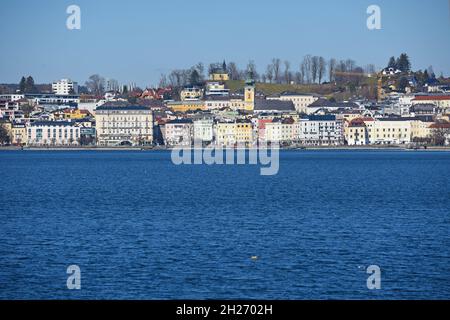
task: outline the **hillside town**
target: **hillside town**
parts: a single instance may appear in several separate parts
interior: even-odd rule
[[[328,94],[299,92],[294,89],[270,94],[262,89],[269,86],[267,78],[261,80],[250,67],[242,78],[234,81],[225,62],[211,65],[206,79],[199,79],[198,72],[191,74],[192,82],[177,87],[171,84],[155,88],[137,89],[134,84],[120,86],[115,82],[96,79],[89,79],[94,83],[90,91],[81,93],[77,83],[69,79],[56,80],[48,90],[37,90],[32,79],[23,78],[18,89],[14,92],[0,94],[0,144],[4,146],[33,147],[121,147],[170,148],[176,146],[193,146],[195,141],[201,141],[203,146],[231,147],[244,146],[248,148],[257,147],[263,143],[276,143],[285,148],[356,146],[402,146],[407,147],[450,146],[450,80],[428,75],[425,81],[419,81],[416,73],[395,68],[395,60],[378,73],[357,73],[360,80],[357,88],[363,87],[365,83],[371,83],[373,96],[355,95],[344,100]],[[336,85],[338,79],[331,79],[329,86]],[[353,72],[340,73],[350,79]],[[327,84],[318,84],[318,90]],[[284,88],[290,88],[289,80]],[[104,89],[97,91],[95,85]]]

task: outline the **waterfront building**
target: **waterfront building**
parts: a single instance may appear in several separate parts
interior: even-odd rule
[[[274,120],[271,118],[264,118],[260,117],[262,118],[257,118],[256,134],[258,138],[258,141],[264,142],[267,141],[266,131],[267,125],[268,124],[272,122]]]
[[[245,119],[237,119],[236,122],[235,127],[236,125],[235,137],[236,143],[239,145],[247,147],[251,146],[253,143],[253,126],[251,120]]]
[[[214,132],[213,128],[214,124],[212,117],[207,119],[198,119],[193,121],[194,141],[212,142],[214,138]]]
[[[220,147],[234,147],[238,145],[249,147],[254,143],[253,126],[251,120],[247,119],[238,119],[233,122],[218,122],[216,125],[216,144]]]
[[[416,120],[411,121],[411,139],[413,142],[418,141],[422,141],[426,139],[431,139],[432,133],[432,126],[434,123],[433,119],[430,115],[429,117],[425,116],[426,117],[416,117]]]
[[[62,79],[60,80],[52,83],[52,92],[57,95],[67,95],[78,94],[78,84],[69,79]]]
[[[95,112],[95,116],[97,136],[97,144],[101,146],[135,145],[151,145],[153,142],[153,117],[152,112],[149,108],[141,106],[127,106],[125,107],[104,105],[97,108]]]
[[[293,119],[287,118],[288,119],[277,118],[272,121],[265,124],[265,140],[268,142],[274,142],[282,144],[283,143],[292,143],[295,139],[294,132],[295,124]]]
[[[39,121],[28,124],[26,128],[27,132],[27,144],[33,146],[54,146],[77,145],[79,144],[80,132],[80,127],[75,123],[67,121]]]
[[[166,145],[171,146],[192,146],[193,130],[193,121],[190,119],[176,119],[169,121],[165,124],[165,141]]]
[[[394,118],[379,118],[374,121],[369,122],[365,121],[367,127],[369,140],[369,144],[407,144],[411,142],[412,132],[412,121],[416,121],[416,119],[398,117]]]
[[[373,122],[373,119],[367,118],[366,119],[362,118],[356,118],[349,121],[349,122],[345,121],[344,128],[344,135],[346,144],[350,146],[356,146],[365,145],[369,144],[369,132],[366,123]]]
[[[27,131],[26,124],[22,123],[13,123],[11,129],[11,143],[15,145],[25,145],[27,144],[28,136]]]
[[[234,147],[236,143],[236,123],[234,122],[223,122],[221,121],[216,124],[216,142],[217,146],[222,147]]]
[[[302,144],[315,146],[326,145],[341,145],[344,141],[343,124],[341,120],[336,119],[336,116],[332,115],[309,115],[311,116],[304,117],[300,119],[300,133],[299,139]]]

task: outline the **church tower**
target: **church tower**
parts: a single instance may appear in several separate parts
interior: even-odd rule
[[[255,82],[254,80],[250,78],[246,80],[244,92],[245,110],[249,111],[253,111],[254,110],[255,98]]]

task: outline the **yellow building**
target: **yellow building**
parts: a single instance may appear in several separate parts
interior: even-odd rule
[[[411,126],[412,120],[408,118],[382,118],[376,120],[364,121],[366,125],[370,144],[407,144],[411,142]]]
[[[236,120],[236,122],[221,122],[217,123],[216,128],[216,145],[223,147],[233,147],[241,145],[248,147],[252,145],[253,141],[253,127],[251,121],[247,120]]]
[[[14,124],[11,129],[11,143],[15,145],[23,145],[27,144],[28,138],[27,132],[25,124]]]
[[[174,112],[183,112],[201,110],[203,111],[207,109],[206,105],[204,101],[178,101],[174,102],[169,102],[167,103],[167,107],[171,108]]]
[[[369,131],[368,126],[371,126],[373,119],[365,118],[367,119],[361,118],[356,118],[349,121],[345,121],[344,126],[344,137],[347,144],[351,146],[360,145],[365,145],[369,143]]]
[[[414,120],[416,121],[411,121],[411,134],[412,140],[417,139],[422,139],[431,137],[432,133],[432,129],[431,126],[434,122],[433,121],[429,122],[427,122],[419,120]]]
[[[203,96],[203,89],[196,86],[193,86],[189,87],[185,87],[180,93],[180,98],[182,101],[197,100],[201,99]]]
[[[210,74],[210,80],[213,81],[228,81],[229,79],[229,74],[224,72],[215,72]]]
[[[216,144],[221,147],[231,147],[235,146],[236,142],[236,123],[232,122],[219,122],[216,126]]]
[[[212,69],[211,67],[209,74],[209,77],[211,81],[228,81],[229,79],[229,75],[227,71],[227,66],[224,60],[223,64],[217,63],[212,65]]]
[[[253,141],[253,128],[252,124],[250,120],[237,120],[236,123],[236,141],[238,144],[242,144],[246,146],[247,147],[251,146]]]
[[[62,120],[77,120],[85,118],[91,115],[87,110],[74,109],[66,108],[68,109],[59,110],[54,112],[55,119]]]

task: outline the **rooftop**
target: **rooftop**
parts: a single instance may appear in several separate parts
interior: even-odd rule
[[[147,110],[147,111],[151,110],[147,107],[145,106],[119,106],[107,105],[103,105],[101,106],[96,108],[96,111],[142,111],[140,110],[144,111]]]
[[[255,102],[254,110],[257,111],[267,111],[271,110],[282,111],[295,111],[295,107],[293,103],[294,102],[289,101],[273,100],[260,99],[256,99]]]

